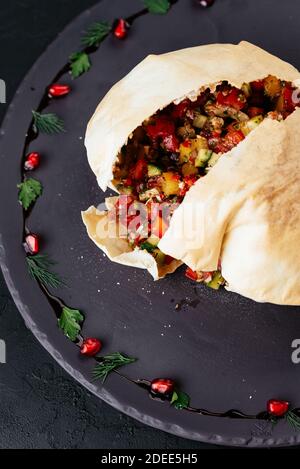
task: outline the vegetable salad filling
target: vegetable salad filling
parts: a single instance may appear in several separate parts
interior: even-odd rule
[[[182,201],[186,193],[195,182],[205,176],[216,163],[222,155],[236,146],[267,117],[281,121],[290,115],[298,104],[293,97],[296,90],[291,83],[270,75],[264,79],[246,83],[239,89],[230,85],[226,80],[219,84],[214,89],[208,88],[202,91],[195,100],[185,99],[178,104],[173,103],[151,117],[135,130],[119,154],[114,169],[113,184],[121,195],[116,204],[117,213],[121,224],[126,225],[128,241],[132,247],[146,250],[153,255],[159,265],[171,263],[172,258],[163,254],[157,247],[160,239],[167,229],[173,212]],[[215,272],[194,272],[188,268],[186,272],[186,277],[199,282],[203,282],[216,289],[225,282],[219,270]],[[144,214],[142,222],[131,225],[142,205]]]

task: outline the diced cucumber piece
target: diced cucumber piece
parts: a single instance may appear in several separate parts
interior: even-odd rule
[[[207,286],[213,289],[217,290],[221,287],[220,286],[224,284],[224,279],[221,274],[219,271],[215,273],[212,279],[208,284],[207,282]]]
[[[263,121],[263,117],[262,115],[258,115],[245,122],[244,121],[241,125],[241,129],[244,135],[246,136],[252,131]]]
[[[198,113],[196,113],[196,114],[193,121],[193,125],[194,127],[202,129],[207,121],[207,117]]]
[[[204,167],[211,157],[213,153],[211,150],[204,149],[200,149],[197,155],[195,162],[195,166],[198,167]]]
[[[243,92],[246,97],[249,97],[251,93],[251,87],[249,83],[243,83],[242,87],[241,88]]]
[[[148,164],[148,177],[155,177],[161,175],[162,172],[161,169],[156,166],[152,164]]]
[[[213,152],[211,158],[210,158],[207,166],[206,171],[208,171],[217,163],[221,156],[221,154],[218,154]]]

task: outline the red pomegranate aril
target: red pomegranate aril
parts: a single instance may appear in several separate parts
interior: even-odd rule
[[[215,0],[197,0],[197,3],[201,5],[202,7],[206,8],[210,7],[214,4]]]
[[[118,39],[123,39],[127,36],[129,28],[129,24],[123,19],[119,19],[116,26],[114,30],[114,36]]]
[[[71,90],[71,88],[69,85],[57,84],[52,84],[49,88],[48,95],[49,93],[49,97],[61,97],[65,96],[69,94]]]
[[[290,406],[289,402],[280,400],[272,399],[270,399],[267,404],[267,409],[268,413],[272,415],[277,417],[281,417],[285,415],[288,411]]]
[[[174,391],[175,387],[175,385],[174,381],[169,379],[159,378],[160,379],[156,379],[151,382],[151,391],[153,394],[157,394],[165,396],[167,395],[171,395]]]
[[[101,349],[102,348],[102,344],[99,339],[93,338],[88,338],[83,341],[83,342],[80,348],[81,352],[81,354],[86,356],[91,357],[95,356]]]
[[[28,171],[31,171],[35,169],[39,166],[40,162],[40,154],[35,152],[33,152],[28,155],[27,156],[24,165],[24,169]]]
[[[33,255],[35,255],[39,253],[39,240],[38,235],[30,233],[32,234],[28,234],[25,238],[25,250],[29,253]]]

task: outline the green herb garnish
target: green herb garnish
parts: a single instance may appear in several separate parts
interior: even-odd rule
[[[24,209],[27,210],[37,199],[42,193],[43,189],[41,184],[38,180],[31,178],[27,179],[26,179],[21,183],[17,186],[19,190],[18,198]]]
[[[110,32],[112,28],[110,24],[106,22],[97,22],[93,24],[92,24],[85,34],[82,39],[82,44],[87,47],[94,47],[92,46],[98,47],[100,44]]]
[[[72,341],[76,340],[81,329],[81,324],[84,320],[84,316],[82,314],[79,310],[69,308],[68,306],[63,307],[61,316],[58,321],[59,326],[67,337]]]
[[[34,122],[34,130],[43,133],[48,134],[52,134],[59,133],[64,131],[64,121],[55,114],[54,113],[44,114],[34,111],[32,111]]]
[[[157,14],[166,14],[170,8],[170,1],[168,0],[143,0],[146,7],[150,13]]]
[[[93,371],[93,375],[95,379],[100,379],[104,383],[108,375],[115,370],[126,365],[136,362],[135,358],[128,357],[118,352],[116,352],[96,359],[100,362],[96,366]]]
[[[88,54],[84,52],[75,52],[77,53],[73,53],[70,57],[70,62],[71,74],[73,78],[77,78],[86,72],[91,68],[91,63]]]

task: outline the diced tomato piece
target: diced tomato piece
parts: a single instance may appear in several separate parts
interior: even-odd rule
[[[191,145],[191,141],[189,140],[185,140],[182,144],[185,148],[189,148]]]
[[[173,121],[171,120],[166,116],[163,116],[156,118],[155,123],[147,125],[146,130],[147,134],[151,139],[164,138],[171,135],[175,135],[175,125]]]
[[[286,86],[282,89],[282,93],[278,99],[276,106],[276,111],[283,114],[285,118],[286,117],[290,114],[289,113],[293,112],[295,108],[298,103],[293,101],[293,97],[294,89],[290,86]]]
[[[139,181],[143,179],[147,171],[147,162],[143,159],[141,159],[136,162],[136,164],[131,168],[130,173],[130,177],[135,181]]]
[[[178,149],[180,144],[178,139],[177,138],[174,134],[172,134],[163,138],[163,145],[166,150],[172,152],[176,152]]]
[[[175,127],[175,123],[166,116],[161,116],[156,119],[155,123],[147,125],[146,130],[148,136],[154,141],[158,139],[162,139],[163,144],[166,150],[172,152],[176,152],[179,147],[179,142],[176,136]]]
[[[198,280],[198,276],[197,272],[193,271],[192,269],[188,267],[186,270],[185,275],[185,276],[191,280],[196,281]]]
[[[174,108],[171,114],[174,119],[178,118],[180,119],[184,118],[187,112],[191,105],[191,101],[189,99],[185,99],[177,105],[174,105]]]
[[[227,132],[234,132],[238,130],[239,130],[239,124],[235,122],[234,122],[230,124],[226,127]]]
[[[255,81],[254,81],[250,83],[252,90],[257,91],[263,91],[264,89],[264,81],[262,80],[257,80]]]
[[[247,112],[248,116],[251,118],[255,117],[264,113],[264,109],[259,107],[252,106],[251,108],[250,106]]]
[[[201,276],[204,281],[211,277],[212,277],[213,273],[214,272],[201,272]]]
[[[123,181],[124,186],[132,186],[133,184],[133,180],[131,178],[127,178],[124,180]]]
[[[174,258],[168,255],[166,255],[165,258],[164,263],[167,265],[169,265],[173,262]]]
[[[184,197],[190,188],[195,184],[198,179],[195,175],[190,175],[185,177],[184,176],[183,183],[184,181],[184,186],[180,191],[180,196],[183,197]]]
[[[245,98],[241,91],[236,88],[232,88],[230,91],[225,93],[221,91],[217,93],[217,104],[228,106],[235,108],[235,109],[240,110],[245,106],[246,102]]]
[[[224,143],[227,148],[227,150],[229,150],[233,148],[241,142],[245,137],[242,131],[238,130],[234,130],[236,131],[231,131],[227,133],[227,134],[224,138]]]
[[[189,187],[190,187],[195,184],[198,179],[197,177],[193,175],[189,175],[189,176],[184,177],[184,183]]]
[[[225,153],[233,148],[241,141],[245,138],[244,134],[239,130],[235,130],[234,128],[230,128],[228,133],[227,133],[225,137],[221,138],[222,137],[216,138],[217,137],[209,138],[208,140],[208,144],[210,149],[217,153]]]
[[[287,86],[283,88],[283,94],[284,106],[284,110],[288,112],[293,112],[294,108],[295,110],[296,103],[294,103],[293,98],[293,88]]]

